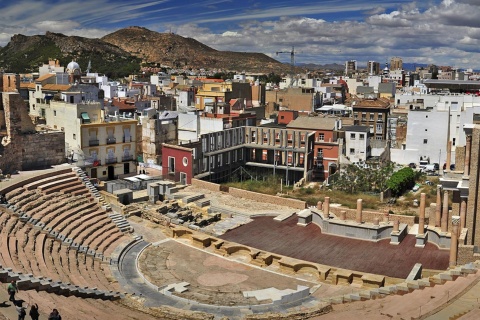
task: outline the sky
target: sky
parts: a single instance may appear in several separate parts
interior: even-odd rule
[[[370,60],[377,61],[382,64],[397,56],[402,58],[404,62],[433,64],[463,68],[480,69],[480,0],[421,0],[417,1],[401,0],[246,0],[161,0],[155,1],[111,0],[0,0],[0,46],[6,45],[14,34],[35,35],[49,31],[92,38],[97,38],[128,26],[141,26],[157,32],[170,32],[195,39],[217,50],[225,50],[264,53],[282,62],[290,62],[290,53],[294,45],[296,63],[343,63],[347,60],[357,60],[359,65],[365,65]]]

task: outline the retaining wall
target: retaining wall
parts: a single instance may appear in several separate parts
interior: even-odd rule
[[[235,188],[229,188],[229,194],[235,197],[239,197],[251,200],[279,205],[286,206],[298,209],[304,209],[307,207],[305,201],[298,200],[269,195],[254,192]]]
[[[356,209],[352,209],[345,207],[340,207],[330,206],[330,212],[334,213],[339,218],[341,211],[346,211],[346,216],[347,220],[356,220]],[[379,218],[380,222],[382,222],[385,214],[381,212],[362,210],[362,221],[367,222],[373,223],[374,218]],[[394,214],[389,214],[389,221],[393,221],[397,220],[401,223],[407,224],[409,226],[413,226],[415,223],[415,217],[413,216],[398,215]]]

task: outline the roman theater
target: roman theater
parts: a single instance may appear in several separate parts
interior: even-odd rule
[[[114,181],[95,186],[81,169],[70,165],[62,165],[37,172],[22,172],[1,183],[0,280],[5,283],[15,280],[19,288],[18,298],[38,305],[44,318],[52,308],[58,308],[65,319],[126,319],[353,319],[363,315],[369,319],[406,318],[422,319],[445,314],[473,319],[479,316],[475,289],[480,278],[476,262],[476,182],[467,178],[479,175],[475,165],[469,172],[443,177],[437,188],[437,203],[426,207],[424,193],[420,198],[418,218],[366,210],[359,198],[355,210],[332,203],[329,196],[312,208],[299,200],[245,191],[195,179],[187,186],[149,176],[138,177],[143,188],[117,188]],[[478,143],[480,129],[472,127],[469,137]],[[468,297],[469,308],[455,309],[456,304]],[[468,149],[470,162],[478,161],[478,152]]]

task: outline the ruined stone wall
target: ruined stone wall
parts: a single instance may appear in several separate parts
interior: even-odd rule
[[[216,192],[220,192],[220,184],[217,184],[201,180],[192,178],[191,183],[192,186]]]
[[[480,259],[480,255],[474,253],[474,246],[472,245],[459,245],[458,248],[457,261],[457,265],[462,265],[471,262],[473,262]]]
[[[471,244],[478,245],[480,241],[480,221],[478,215],[477,204],[479,195],[478,182],[480,160],[479,158],[480,132],[480,125],[475,125],[472,133],[470,161],[469,190],[469,195],[467,203],[466,228],[468,228],[469,232],[467,236],[466,244]]]
[[[21,166],[22,170],[26,170],[38,168],[45,168],[53,165],[57,165],[66,162],[65,149],[65,136],[64,132],[51,132],[47,133],[25,134],[21,136],[20,135],[22,143],[17,147],[22,150]]]
[[[452,160],[455,161],[451,163],[454,164],[455,164],[455,171],[463,171],[465,162],[464,163],[465,157],[465,152],[466,146],[457,146],[455,149],[455,159]]]
[[[239,197],[256,201],[260,202],[264,202],[278,205],[282,206],[286,206],[299,209],[306,209],[306,202],[299,200],[286,198],[258,193],[239,189],[235,188],[229,188],[229,194],[235,197]]]
[[[349,220],[356,220],[356,209],[351,209],[344,207],[338,207],[330,206],[330,212],[334,213],[339,218],[341,211],[346,211],[346,218]],[[362,213],[362,220],[365,222],[373,223],[374,218],[379,218],[380,222],[383,221],[384,213],[382,212],[369,211],[363,210]],[[413,216],[398,215],[394,214],[389,214],[389,221],[393,221],[397,220],[401,223],[405,223],[409,226],[413,226],[415,222],[415,217]]]

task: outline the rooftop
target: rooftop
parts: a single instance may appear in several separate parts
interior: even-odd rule
[[[293,129],[300,129],[321,130],[334,130],[336,122],[338,118],[334,117],[323,117],[319,116],[315,117],[307,117],[299,117],[294,120],[290,121],[286,128]]]

